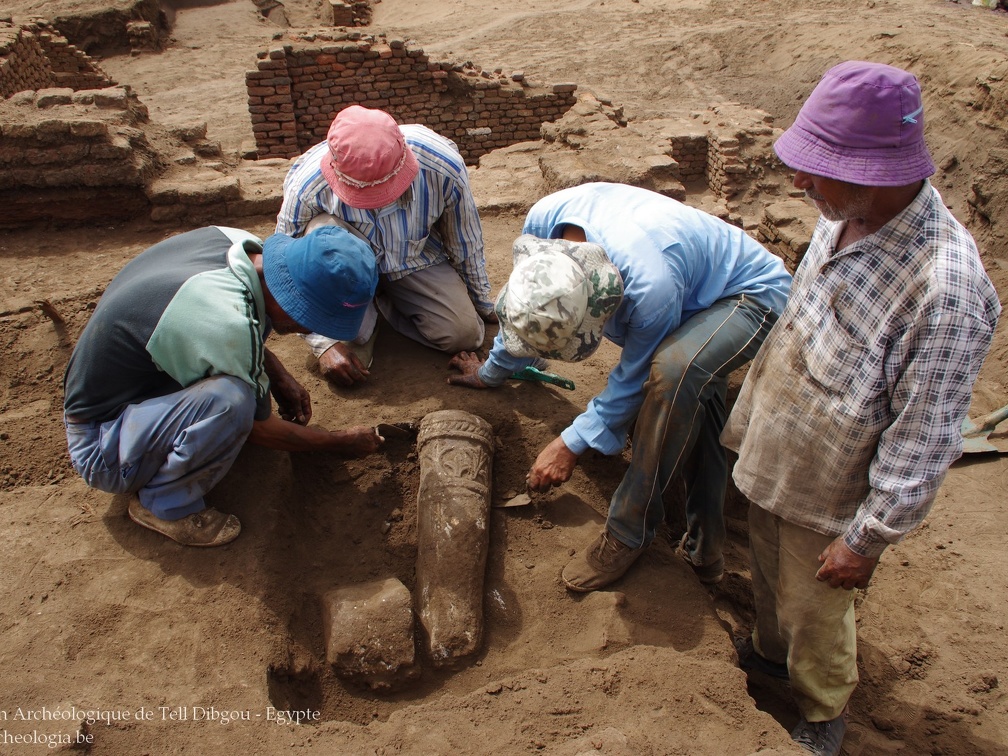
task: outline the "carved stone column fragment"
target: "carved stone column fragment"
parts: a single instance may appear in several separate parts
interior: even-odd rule
[[[482,418],[461,410],[442,410],[427,415],[421,422],[417,444],[420,467],[418,514],[416,584],[414,605],[426,638],[427,650],[434,666],[446,666],[479,650],[483,636],[483,587],[489,543],[489,517],[494,443],[492,427]]]

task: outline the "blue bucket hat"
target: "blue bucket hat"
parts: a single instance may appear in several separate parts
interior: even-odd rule
[[[374,254],[368,244],[337,225],[316,229],[304,237],[293,238],[284,234],[273,234],[263,243],[263,273],[269,291],[285,313],[305,328],[332,339],[349,340],[357,335],[367,307],[376,289],[378,277]]]

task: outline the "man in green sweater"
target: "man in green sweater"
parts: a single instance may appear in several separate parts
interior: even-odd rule
[[[129,516],[137,523],[187,546],[218,546],[234,540],[241,530],[237,517],[206,507],[203,496],[226,475],[246,440],[271,448],[291,451],[330,450],[352,457],[374,452],[382,441],[373,428],[361,427],[331,432],[306,425],[312,416],[309,394],[263,344],[269,333],[322,333],[338,340],[355,336],[378,281],[374,257],[368,246],[341,228],[324,228],[298,239],[275,233],[263,242],[249,232],[223,227],[207,227],[174,236],[151,247],[128,263],[109,284],[72,353],[64,379],[64,412],[71,463],[89,486],[111,493],[132,493]],[[279,416],[271,412],[271,394],[278,404]]]

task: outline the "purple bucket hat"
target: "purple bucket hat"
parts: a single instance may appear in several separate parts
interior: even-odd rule
[[[882,64],[858,61],[848,61],[835,66],[826,72],[801,109],[794,123],[775,142],[774,149],[780,159],[791,168],[813,174],[864,186],[905,186],[931,176],[936,170],[924,140],[923,108],[919,84],[913,75],[898,68]]]

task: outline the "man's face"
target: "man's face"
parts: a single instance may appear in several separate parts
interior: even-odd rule
[[[271,321],[273,327],[273,331],[279,335],[289,334],[293,333],[306,334],[310,331],[292,320],[285,322]]]
[[[267,312],[273,332],[279,335],[295,333],[303,334],[310,333],[310,330],[305,328],[287,314],[271,296],[267,297],[266,308]]]
[[[823,216],[829,221],[847,221],[866,218],[871,208],[873,198],[870,188],[812,174],[798,170],[794,178],[794,187],[805,190],[807,197],[812,201]]]

